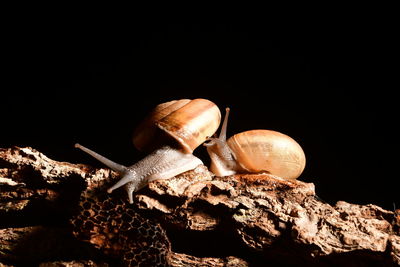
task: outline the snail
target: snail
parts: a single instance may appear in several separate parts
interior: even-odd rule
[[[154,109],[135,130],[133,136],[133,143],[138,150],[148,152],[152,151],[148,156],[131,166],[127,167],[116,163],[79,144],[74,146],[89,154],[110,168],[119,173],[122,177],[118,182],[107,190],[108,194],[114,190],[125,185],[128,194],[129,202],[133,204],[133,192],[137,191],[145,186],[151,181],[159,179],[169,179],[179,174],[195,168],[199,165],[204,164],[201,160],[192,154],[193,150],[204,142],[208,137],[213,135],[218,129],[221,118],[221,114],[218,107],[211,101],[204,99],[184,99],[180,100],[175,100],[160,104],[154,108]]]
[[[284,178],[291,179],[295,179],[299,177],[305,168],[305,155],[300,145],[290,137],[282,133],[270,130],[252,130],[239,133],[226,140],[226,135],[228,119],[230,109],[226,107],[226,114],[218,137],[209,138],[204,144],[211,159],[210,169],[216,176],[226,176],[238,173],[259,173],[264,172]]]

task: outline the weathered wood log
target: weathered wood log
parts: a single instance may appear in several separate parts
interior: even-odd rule
[[[357,205],[340,201],[333,206],[323,202],[316,196],[313,184],[293,180],[289,181],[266,174],[254,175],[240,175],[225,177],[215,177],[203,165],[171,179],[155,181],[134,195],[134,204],[126,207],[159,224],[165,231],[171,245],[168,249],[168,263],[172,266],[257,266],[291,264],[313,266],[328,266],[339,264],[346,266],[396,266],[400,264],[399,213],[385,210],[375,205]],[[97,239],[80,240],[73,236],[70,221],[79,203],[82,192],[103,183],[110,183],[117,178],[117,174],[107,169],[96,169],[85,165],[54,161],[34,149],[14,147],[0,150],[0,262],[9,266],[25,263],[34,263],[43,266],[107,266],[117,262],[101,249],[105,241],[99,241],[102,233],[96,233]],[[125,200],[126,194],[121,190],[114,195]]]

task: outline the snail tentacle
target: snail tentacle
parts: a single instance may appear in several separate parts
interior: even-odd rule
[[[210,168],[215,175],[221,176],[234,175],[239,168],[237,162],[236,164],[235,156],[232,152],[226,141],[227,126],[230,109],[226,107],[226,111],[223,123],[221,127],[220,133],[217,138],[213,137],[208,139],[203,145],[207,147],[207,151],[209,155],[211,160],[211,164]]]
[[[226,107],[225,111],[226,111],[223,123],[221,127],[220,135],[219,136],[219,140],[224,141],[226,141],[227,126],[229,114],[230,112],[230,108],[228,107]]]
[[[123,173],[127,171],[127,167],[124,166],[120,164],[114,162],[110,160],[88,148],[77,143],[76,145],[75,143],[75,148],[78,148],[95,158],[104,164],[108,167],[120,173]]]

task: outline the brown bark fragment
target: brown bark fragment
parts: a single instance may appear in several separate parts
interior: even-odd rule
[[[363,266],[400,265],[399,212],[387,211],[375,205],[357,205],[340,201],[333,206],[323,202],[315,195],[314,185],[295,180],[291,181],[265,174],[215,177],[203,165],[195,169],[171,179],[155,181],[135,195],[135,206],[146,215],[158,218],[169,234],[172,245],[170,256],[171,266],[246,266],[260,266],[264,263],[274,264],[298,262],[315,266],[338,264]],[[29,260],[43,260],[41,266],[107,266],[93,259],[66,261],[62,259],[45,260],[49,253],[44,246],[38,246],[33,254],[22,244],[38,233],[43,244],[66,236],[68,232],[68,217],[61,217],[77,203],[72,201],[70,196],[79,195],[84,187],[117,178],[117,174],[107,169],[95,169],[84,165],[53,161],[34,149],[14,147],[0,150],[0,213],[1,217],[0,244],[0,262],[12,266],[22,254]],[[39,214],[45,218],[38,222],[30,218],[35,214]]]

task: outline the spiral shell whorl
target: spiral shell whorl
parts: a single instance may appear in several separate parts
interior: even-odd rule
[[[218,107],[211,101],[204,99],[196,99],[192,100],[186,99],[181,99],[159,104],[136,129],[133,136],[134,145],[140,150],[145,151],[149,151],[153,149],[163,142],[174,142],[179,145],[183,152],[190,153],[201,144],[205,141],[207,137],[212,136],[218,128],[221,118],[221,114]]]

